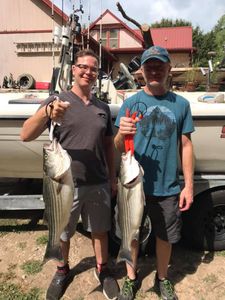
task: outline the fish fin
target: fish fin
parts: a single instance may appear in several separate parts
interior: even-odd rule
[[[122,249],[124,248],[120,249],[117,259],[117,262],[124,261],[128,263],[129,265],[133,267],[133,263],[131,253],[131,251],[127,249]]]
[[[61,248],[59,245],[57,245],[53,247],[51,247],[48,243],[46,250],[43,261],[43,265],[44,264],[48,261],[52,259],[56,260],[61,261],[63,260]]]

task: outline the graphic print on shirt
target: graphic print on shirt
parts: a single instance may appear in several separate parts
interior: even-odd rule
[[[158,139],[162,141],[167,139],[170,138],[174,131],[176,127],[176,119],[174,113],[166,107],[164,106],[152,106],[147,109],[147,111],[144,117],[140,122],[140,127],[142,134],[146,137],[153,137]]]

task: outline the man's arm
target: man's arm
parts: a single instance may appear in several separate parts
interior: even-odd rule
[[[194,167],[193,146],[191,139],[191,134],[183,134],[181,138],[180,151],[181,162],[185,184],[183,189],[180,194],[180,198],[179,205],[181,211],[184,211],[189,209],[193,201],[193,181]]]
[[[115,170],[115,156],[113,140],[113,136],[106,136],[104,139],[104,146],[106,161],[108,168],[110,184],[111,184],[112,196],[115,196],[117,189],[116,168]]]
[[[48,115],[47,117],[46,110],[46,106],[45,106],[40,109],[32,116],[25,121],[22,128],[20,135],[21,140],[24,141],[30,141],[36,139],[47,127]]]
[[[121,153],[125,152],[124,139],[124,135],[120,134],[119,129],[114,139],[114,143],[117,150],[118,149]]]

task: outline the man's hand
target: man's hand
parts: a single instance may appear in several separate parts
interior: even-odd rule
[[[139,120],[139,118],[132,119],[131,117],[122,117],[120,118],[119,133],[122,135],[135,135],[137,129],[136,128],[136,124]]]
[[[134,119],[131,117],[125,117],[125,116],[120,118],[120,122],[118,131],[114,139],[114,143],[116,148],[117,149],[122,153],[125,149],[124,144],[124,140],[126,135],[131,135],[129,136],[135,135],[137,130],[136,127],[136,123],[141,119],[137,117]]]
[[[65,112],[70,105],[70,103],[66,101],[65,102],[61,101],[58,97],[53,102],[48,105],[47,110],[48,114],[53,121],[58,123],[62,123],[61,122],[64,116]]]
[[[181,191],[179,199],[179,207],[180,211],[184,211],[188,210],[191,206],[193,202],[193,189],[191,188],[183,187],[185,188]]]

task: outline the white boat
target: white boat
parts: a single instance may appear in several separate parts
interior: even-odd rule
[[[190,101],[196,131],[192,135],[194,145],[195,159],[194,194],[194,203],[189,212],[183,215],[183,228],[182,237],[188,244],[200,249],[209,250],[224,250],[225,248],[225,182],[225,157],[224,153],[225,145],[225,102],[213,103],[212,99],[204,101],[204,93],[184,93],[181,95],[185,97]],[[37,140],[30,142],[22,142],[19,135],[23,122],[36,111],[39,105],[40,101],[48,96],[47,94],[37,94],[36,98],[17,93],[0,94],[1,109],[0,120],[0,177],[21,178],[42,178],[42,153],[43,143],[49,140],[47,129]],[[5,210],[13,211],[16,210],[28,211],[29,216],[29,209],[43,209],[44,205],[41,195],[27,196],[17,196],[9,196],[3,197],[0,207],[0,212],[3,211],[3,215],[6,216]],[[114,120],[121,105],[121,104],[109,104]],[[119,168],[120,156],[118,153],[116,163]],[[111,241],[115,235],[112,228],[111,234]],[[111,242],[111,249],[116,245],[116,242]],[[149,228],[145,226],[148,233]],[[198,100],[199,96],[201,101]]]
[[[22,142],[20,139],[20,131],[24,121],[36,111],[42,100],[48,97],[48,93],[29,92],[31,93],[0,93],[1,110],[0,117],[0,177],[27,178],[42,178],[42,153],[43,143],[49,140],[47,130],[37,139],[31,142]],[[195,173],[225,173],[225,157],[224,153],[225,145],[225,102],[220,100],[218,104],[211,99],[204,102],[204,92],[177,92],[190,101],[194,122],[196,129],[192,136],[195,153]],[[111,109],[114,120],[121,104],[109,104]],[[225,93],[217,93],[216,96],[225,97]],[[131,94],[126,92],[125,97]]]
[[[183,92],[179,93],[190,101],[191,108],[195,127],[195,131],[192,135],[193,145],[194,143],[195,165],[195,173],[206,174],[204,173],[219,174],[225,174],[225,157],[224,152],[225,146],[225,93],[215,93],[213,98],[213,93],[197,92]],[[217,101],[221,101],[221,96],[224,100],[223,102],[215,102]]]
[[[8,93],[0,93],[0,101],[1,105],[0,118],[0,177],[21,178],[42,178],[42,148],[44,142],[48,141],[48,133],[46,130],[37,140],[27,143],[25,143],[20,140],[20,131],[24,121],[38,109],[41,100],[46,99],[49,93],[39,93],[35,92],[23,93],[19,92],[15,93],[6,92]]]

